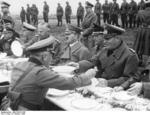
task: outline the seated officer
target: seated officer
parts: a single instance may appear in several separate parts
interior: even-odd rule
[[[59,75],[53,71],[49,69],[48,70],[49,64],[52,60],[52,56],[53,54],[51,50],[53,42],[56,40],[52,38],[54,37],[49,37],[49,38],[39,41],[28,47],[26,50],[30,52],[31,55],[30,56],[28,61],[26,62],[22,62],[17,64],[12,71],[12,77],[11,75],[12,80],[11,83],[11,87],[13,87],[17,82],[18,78],[22,78],[22,75],[25,74],[18,84],[16,86],[13,91],[23,94],[22,95],[19,105],[18,103],[18,110],[38,110],[40,109],[44,99],[48,90],[48,88],[54,88],[62,90],[71,90],[75,88],[91,84],[91,80],[90,79],[95,76],[96,72],[96,69],[95,71],[92,69],[82,74],[77,77],[77,76],[70,78],[63,77]]]
[[[107,25],[108,34],[104,36],[104,48],[98,53],[89,60],[87,61],[81,61],[78,63],[70,63],[69,65],[75,66],[78,67],[80,72],[85,71],[96,66],[97,66],[98,70],[96,77],[97,78],[99,78],[99,86],[103,86],[116,87],[116,91],[117,90],[127,89],[131,83],[135,81],[136,80],[133,76],[136,71],[137,71],[138,65],[138,58],[135,52],[131,50],[130,49],[125,43],[124,41],[120,39],[117,35],[122,34],[125,30],[118,27],[107,24],[106,27]]]
[[[13,55],[11,49],[11,45],[14,40],[18,39],[15,35],[15,33],[13,29],[11,28],[6,27],[3,31],[3,37],[0,41],[0,51],[3,52],[7,53],[8,57],[9,56]]]
[[[36,39],[35,36],[35,32],[37,28],[25,22],[23,24],[23,37],[24,47],[27,47],[33,44],[34,42],[34,40],[32,39]],[[37,40],[35,40],[35,41],[36,41]]]
[[[91,56],[89,51],[88,48],[85,47],[79,40],[81,34],[80,34],[82,30],[80,28],[70,25],[68,25],[68,28],[70,32],[70,36],[69,34],[67,42],[68,46],[66,50],[61,57],[62,60],[77,62],[81,61],[82,60],[86,60],[90,59]]]

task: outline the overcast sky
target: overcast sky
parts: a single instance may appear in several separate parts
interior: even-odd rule
[[[56,12],[57,4],[58,2],[62,4],[63,8],[65,8],[65,3],[67,0],[3,0],[6,1],[11,4],[10,10],[11,14],[19,14],[21,9],[21,6],[24,6],[26,10],[26,5],[27,3],[31,5],[34,3],[35,4],[36,4],[39,9],[40,14],[42,13],[43,9],[43,1],[47,1],[48,4],[50,8],[50,14],[55,14]],[[87,0],[69,0],[68,0],[70,4],[72,8],[73,14],[76,14],[76,11],[78,6],[78,2],[82,2],[83,6]],[[94,4],[96,3],[96,0],[88,0],[89,1]],[[120,5],[122,2],[122,0],[117,0],[117,1]],[[100,0],[101,3],[104,3],[105,0]],[[134,1],[138,2],[141,0],[136,0]],[[127,0],[128,2],[132,0]],[[109,0],[107,1],[111,1],[113,0]]]

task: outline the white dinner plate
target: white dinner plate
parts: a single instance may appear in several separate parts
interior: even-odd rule
[[[94,100],[87,98],[83,98],[79,99],[74,99],[71,103],[72,106],[77,109],[84,110],[88,110],[96,108],[99,104],[99,103]]]

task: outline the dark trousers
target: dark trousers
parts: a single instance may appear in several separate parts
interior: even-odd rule
[[[122,14],[121,16],[122,26],[123,28],[127,28],[128,27],[128,23],[127,16],[126,14]]]
[[[119,26],[118,21],[118,14],[112,14],[112,15],[111,19],[112,17],[111,21],[112,19],[112,24],[118,26]]]
[[[66,15],[66,22],[67,24],[71,24],[71,16],[70,15]]]
[[[43,13],[43,17],[44,21],[48,23],[48,13]]]
[[[33,15],[31,19],[31,20],[33,24],[34,25],[38,25],[38,16],[37,15]]]
[[[57,26],[61,26],[60,25],[62,26],[62,16],[57,16],[57,20],[58,22]]]
[[[80,27],[80,22],[84,21],[83,20],[83,16],[77,16],[77,26]]]
[[[103,18],[105,24],[106,22],[109,23],[109,13],[103,13]]]
[[[25,17],[21,17],[21,21],[22,23],[25,22]]]
[[[129,17],[129,22],[130,28],[135,27],[136,27],[136,16],[134,14],[130,14]]]
[[[101,25],[101,15],[100,14],[96,14],[97,18],[97,24],[100,25]]]
[[[30,16],[31,15],[27,15],[26,17],[27,19],[27,23],[30,24],[31,23]]]

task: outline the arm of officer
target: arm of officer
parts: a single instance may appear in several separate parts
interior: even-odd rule
[[[90,59],[91,55],[88,49],[84,49],[83,51],[82,49],[79,55],[79,60],[86,60]]]
[[[79,62],[79,72],[81,73],[86,71],[91,68],[92,68],[97,65],[99,60],[98,61],[99,54],[96,55],[91,58],[92,59],[87,60],[83,60]]]
[[[50,88],[54,88],[62,90],[72,90],[78,87],[80,87],[84,86],[89,85],[91,84],[91,80],[90,79],[95,76],[96,72],[95,71],[91,71],[91,70],[87,72],[84,74],[79,75],[78,77],[74,77],[70,78],[63,77],[54,72],[50,70],[43,70],[39,72],[36,77],[37,85],[40,86]]]
[[[127,89],[130,85],[136,81],[136,79],[139,79],[135,77],[138,77],[136,76],[135,75],[135,74],[138,68],[138,63],[139,61],[136,55],[133,55],[129,57],[126,62],[123,74],[123,76],[122,76],[118,79],[114,79],[108,80],[108,86],[112,85],[113,83],[114,86],[118,86],[118,85],[122,87],[123,89]]]

